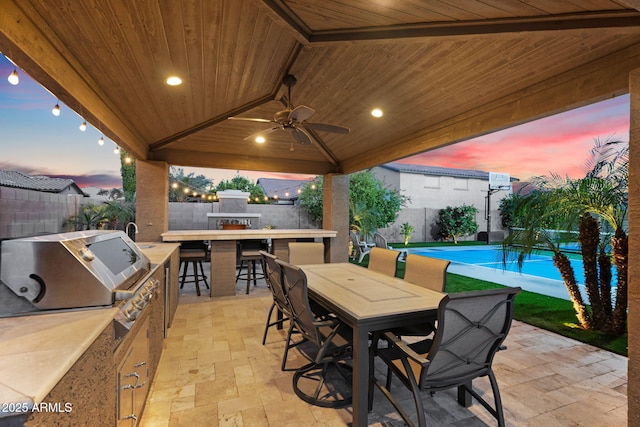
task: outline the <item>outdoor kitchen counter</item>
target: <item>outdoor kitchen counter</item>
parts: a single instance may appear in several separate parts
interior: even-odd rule
[[[236,242],[241,240],[262,239],[272,239],[272,251],[278,258],[288,261],[288,242],[299,240],[316,239],[322,239],[325,247],[325,257],[327,261],[331,243],[331,239],[337,237],[337,231],[321,229],[246,229],[242,230],[171,230],[161,234],[163,242],[174,242],[200,240],[211,240],[210,287],[210,297],[235,296],[236,268]]]
[[[24,412],[31,412],[34,404],[41,402],[107,327],[110,327],[119,308],[102,308],[47,314],[4,318],[0,318],[0,424],[2,418]]]
[[[165,263],[170,257],[173,253],[179,249],[180,245],[179,243],[171,243],[149,242],[135,242],[136,244],[153,265],[160,265]]]

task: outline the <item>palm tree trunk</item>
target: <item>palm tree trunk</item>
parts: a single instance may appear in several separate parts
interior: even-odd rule
[[[585,305],[575,279],[575,275],[573,269],[567,256],[562,253],[557,249],[554,253],[554,264],[560,272],[576,312],[576,316],[580,325],[584,329],[591,329],[592,327],[591,317]]]
[[[627,300],[628,278],[628,237],[622,229],[618,228],[612,240],[612,247],[613,261],[616,267],[617,275],[617,285],[616,302],[613,315],[613,333],[618,336],[622,336],[626,332],[627,316]]]
[[[600,241],[600,229],[598,221],[588,213],[584,213],[580,218],[579,229],[579,238],[583,260],[586,292],[591,306],[593,327],[595,329],[601,331],[608,329],[608,320],[602,303],[598,273],[597,253]]]
[[[606,251],[604,247],[601,247],[598,259],[599,270],[600,286],[602,302],[605,313],[608,318],[612,319],[613,308],[612,304],[611,293],[612,267],[611,256]]]

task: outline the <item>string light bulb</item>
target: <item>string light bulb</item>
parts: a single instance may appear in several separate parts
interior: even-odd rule
[[[114,149],[114,152],[117,156],[120,152],[120,147],[116,146]]]
[[[79,126],[79,130],[83,132],[86,131],[87,126],[86,121],[83,121]]]
[[[14,85],[14,86],[19,84],[19,76],[17,72],[17,69],[14,69],[12,73],[9,75],[7,79],[10,84]]]
[[[104,137],[101,136],[99,140],[98,139],[98,143],[100,146],[104,145]]]
[[[56,104],[51,111],[53,115],[57,117],[60,116],[61,113],[59,103],[56,103]]]

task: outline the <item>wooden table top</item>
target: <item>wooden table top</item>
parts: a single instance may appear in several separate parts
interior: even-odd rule
[[[300,266],[307,276],[309,292],[318,297],[330,301],[358,321],[421,311],[437,309],[440,301],[445,294],[408,283],[401,279],[389,276],[349,263],[332,263]]]
[[[337,237],[337,231],[320,229],[246,229],[244,230],[172,230],[161,234],[163,241],[215,240],[233,240],[256,239],[265,239],[269,238],[274,239],[299,238],[314,238]]]

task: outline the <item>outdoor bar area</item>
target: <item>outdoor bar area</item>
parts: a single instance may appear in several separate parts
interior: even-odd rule
[[[237,426],[398,426],[402,425],[595,426],[640,425],[640,292],[640,66],[640,3],[626,0],[548,1],[543,0],[406,2],[382,1],[277,0],[106,2],[0,0],[0,53],[42,85],[66,109],[115,144],[123,169],[134,164],[134,221],[115,224],[114,229],[71,229],[67,221],[54,233],[27,232],[18,221],[51,222],[45,211],[14,215],[11,209],[36,200],[46,212],[49,197],[0,187],[0,427],[98,425],[120,427]],[[515,319],[525,274],[507,286],[469,291],[451,290],[451,262],[416,254],[405,241],[366,241],[367,231],[354,228],[365,190],[352,187],[352,174],[621,95],[629,97],[628,268],[628,357],[571,339]],[[264,211],[250,208],[249,190],[220,190],[215,202],[188,196],[179,203],[211,203],[175,227],[170,218],[171,171],[173,167],[283,174],[312,181],[321,212],[285,227],[273,226],[278,200],[266,198]],[[440,186],[440,177],[417,177],[416,195]],[[452,179],[456,191],[469,192],[460,178]],[[483,231],[491,242],[491,218]]]

